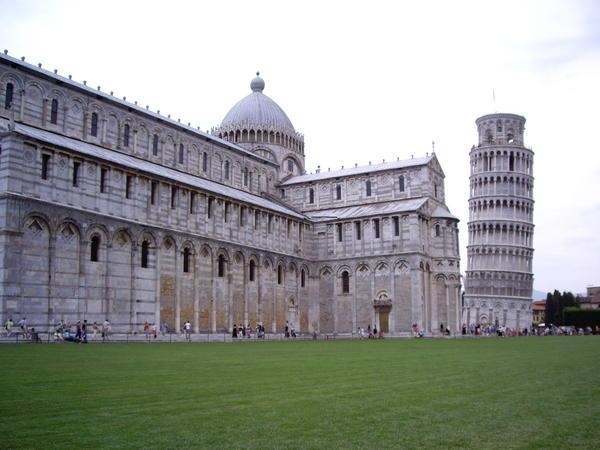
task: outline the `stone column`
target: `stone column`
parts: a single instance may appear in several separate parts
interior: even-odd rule
[[[156,285],[155,292],[155,320],[161,325],[161,315],[160,317],[161,310],[160,306],[161,292],[161,280],[160,276],[161,272],[161,262],[160,249],[159,245],[156,245],[155,250],[155,281]],[[159,238],[157,236],[157,243]]]
[[[226,262],[226,277],[224,277],[225,286],[224,287],[224,298],[227,306],[228,326],[228,331],[231,332],[233,328],[233,298],[231,286],[232,286],[232,275],[231,270],[232,264],[229,258]]]
[[[396,301],[395,292],[395,269],[393,261],[390,261],[390,293],[392,306],[388,314],[388,322],[389,328],[388,333],[395,333],[396,329],[395,328],[395,315],[393,312],[394,305],[399,306],[399,302]],[[392,232],[393,235],[393,229]]]
[[[83,239],[83,232],[80,237],[79,246],[79,283],[78,302],[83,299],[84,305],[84,318],[88,318],[87,317],[89,306],[89,301],[86,288],[85,267],[87,260],[87,253],[89,241]]]
[[[333,296],[332,300],[333,302],[332,306],[333,314],[333,333],[336,334],[338,329],[338,314],[337,310],[338,302],[338,296],[340,292],[339,286],[340,282],[336,273],[333,273],[332,279],[334,284],[333,289]]]
[[[248,323],[248,316],[249,318],[248,309],[248,298],[249,294],[248,293],[249,285],[248,280],[249,260],[247,264],[241,264],[242,269],[243,273],[243,284],[244,306],[244,322],[243,326],[245,327]]]
[[[134,331],[137,327],[136,288],[136,261],[138,261],[138,247],[137,243],[132,240],[131,243],[130,275],[130,331]]]
[[[133,131],[133,148],[132,153],[133,155],[137,155],[137,138],[138,132],[137,128],[134,128]]]
[[[356,270],[354,270],[352,276],[352,330],[353,334],[357,329],[357,300],[356,291],[357,287],[356,274]]]
[[[264,262],[260,258],[256,265],[255,279],[257,283],[257,322],[263,324],[262,308],[263,310],[262,287],[261,277],[262,273],[262,263]]]
[[[87,138],[88,120],[89,114],[87,111],[84,111],[83,116],[83,126],[82,137],[85,141]]]
[[[295,313],[294,328],[298,333],[300,330],[300,285],[299,287],[300,281],[300,275],[301,267],[297,266],[295,272],[296,283],[295,284],[295,297],[296,301],[295,306]],[[301,224],[298,225],[301,226]]]
[[[102,144],[106,143],[107,125],[107,119],[103,117],[102,121],[101,140]]]
[[[181,316],[180,318],[181,310],[181,250],[176,243],[175,254],[175,294],[176,298],[175,301],[176,305],[175,310],[175,328],[178,333],[181,329]]]
[[[55,294],[54,283],[55,285],[56,271],[55,259],[56,247],[56,237],[50,228],[51,224],[48,224],[49,239],[48,246],[49,250],[48,255],[48,281],[47,279],[48,287],[47,312],[47,326],[51,328],[53,321],[54,309],[53,298]]]
[[[455,294],[456,310],[455,314],[456,318],[456,325],[458,331],[461,327],[461,317],[460,312],[462,307],[461,302],[460,288],[460,284],[456,283],[454,287],[455,289]]]
[[[214,258],[215,255],[211,255],[211,286],[212,292],[211,305],[211,329],[213,333],[216,333],[216,287],[215,278],[217,277],[218,263],[218,255],[216,261]]]
[[[62,130],[64,134],[67,134],[67,127],[68,113],[69,109],[68,106],[64,105],[63,108],[63,123]]]
[[[375,290],[375,273],[376,267],[370,265],[372,268],[370,272],[371,274],[371,299],[370,297],[371,313],[372,318],[371,321],[371,326],[372,326],[377,323],[378,316],[377,318],[377,313],[374,306],[374,301],[376,293]]]
[[[19,115],[19,119],[21,122],[24,121],[25,100],[25,96],[26,92],[25,89],[21,89],[20,91],[21,97],[20,108]]]
[[[446,314],[447,316],[445,320],[446,322],[446,326],[451,329],[451,331],[455,332],[457,331],[455,327],[451,326],[452,322],[451,320],[450,303],[450,299],[449,286],[447,281],[446,280],[445,286],[445,290],[446,310]]]
[[[48,98],[43,98],[42,103],[42,115],[41,119],[42,123],[42,127],[46,127],[47,125],[47,110]]]
[[[277,269],[278,265],[276,261],[273,268],[275,273],[274,272],[273,289],[273,296],[271,304],[271,305],[268,306],[272,309],[272,325],[271,323],[273,333],[276,333],[276,314],[277,292],[277,285],[278,287]]]
[[[110,298],[112,294],[109,281],[111,276],[111,266],[109,263],[109,254],[112,248],[112,245],[110,240],[110,236],[107,235],[106,238],[107,239],[105,255],[105,278],[104,282],[105,292],[104,310],[105,314],[105,319],[112,321],[110,316],[111,306]]]
[[[193,283],[194,287],[194,325],[194,333],[199,333],[200,331],[199,317],[200,311],[200,273],[201,268],[200,265],[200,255],[198,250],[198,254],[194,253],[194,279]]]

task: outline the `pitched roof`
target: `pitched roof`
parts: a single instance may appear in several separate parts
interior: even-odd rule
[[[345,207],[322,210],[317,210],[304,213],[314,221],[323,222],[333,220],[345,220],[380,215],[409,212],[415,211],[422,207],[426,202],[428,198],[416,198],[390,202],[369,204]]]
[[[147,173],[174,181],[225,197],[231,198],[236,200],[300,219],[306,219],[306,217],[286,207],[259,196],[203,178],[189,174],[148,161],[85,142],[20,123],[15,123],[14,131],[19,134],[43,142],[116,164],[134,171]]]
[[[431,217],[436,218],[445,218],[454,220],[458,220],[458,218],[451,214],[447,208],[443,206],[439,205],[438,205],[431,215]]]
[[[295,184],[311,182],[334,178],[350,176],[396,169],[420,166],[428,164],[436,155],[432,155],[419,158],[415,158],[370,165],[354,167],[345,169],[301,175],[292,177],[282,182],[280,186],[286,186]]]

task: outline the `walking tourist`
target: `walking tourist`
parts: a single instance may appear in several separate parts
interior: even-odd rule
[[[191,341],[191,324],[189,321],[189,320],[184,323],[184,330],[185,336],[187,341]]]
[[[5,325],[6,336],[8,337],[9,336],[12,334],[12,329],[14,325],[12,318],[10,318],[6,320]]]
[[[27,338],[27,320],[24,316],[18,323],[20,330],[24,338]]]
[[[234,324],[233,327],[232,334],[232,338],[237,339],[238,333],[237,324]]]
[[[103,323],[102,330],[102,334],[103,342],[105,342],[109,341],[109,335],[111,326],[109,321],[107,318]]]
[[[81,322],[79,321],[77,321],[76,326],[76,330],[75,339],[77,343],[81,342],[82,334]]]
[[[87,336],[87,320],[84,320],[82,326],[82,342],[84,343],[88,343]]]

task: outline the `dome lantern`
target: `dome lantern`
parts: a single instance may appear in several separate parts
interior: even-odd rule
[[[265,86],[265,82],[260,76],[260,72],[256,72],[256,77],[251,81],[250,86],[252,91],[255,92],[261,92],[264,90]]]

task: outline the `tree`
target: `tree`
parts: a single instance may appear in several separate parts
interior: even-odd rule
[[[552,294],[548,292],[545,307],[545,323],[559,326],[561,325],[565,325],[563,316],[563,312],[565,308],[578,306],[578,302],[574,295],[570,292],[564,292],[561,294],[557,289]]]

